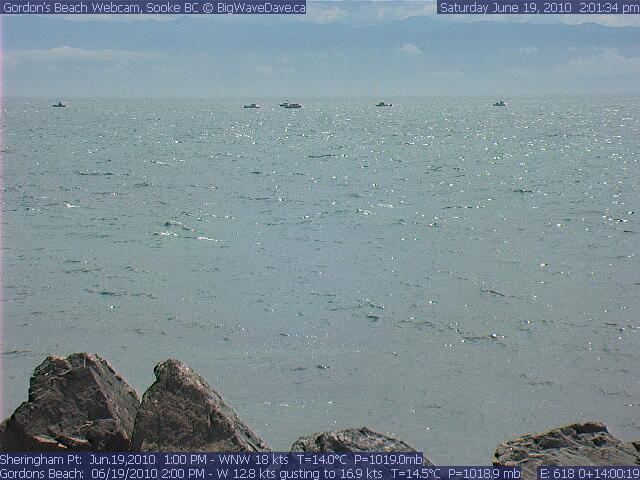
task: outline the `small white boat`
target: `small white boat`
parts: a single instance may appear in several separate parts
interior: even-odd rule
[[[244,108],[249,109],[258,109],[261,107],[255,103],[252,103],[248,105],[244,105]]]

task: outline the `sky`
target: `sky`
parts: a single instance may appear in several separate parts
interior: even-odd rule
[[[309,0],[306,16],[2,16],[3,43],[2,68],[5,96],[36,96],[58,98],[114,96],[121,97],[243,97],[254,99],[269,97],[354,96],[385,97],[443,95],[640,94],[640,16],[458,16],[436,15],[433,1],[319,1]]]

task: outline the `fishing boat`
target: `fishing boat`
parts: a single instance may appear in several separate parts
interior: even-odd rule
[[[287,103],[284,107],[284,108],[289,109],[297,109],[302,108],[302,105],[298,103]]]
[[[258,109],[261,107],[255,103],[252,103],[248,105],[244,105],[244,108],[249,109]]]
[[[66,105],[61,102],[57,102],[59,103],[53,105],[53,107],[66,107]]]
[[[499,101],[493,104],[493,106],[500,107],[504,107],[508,105],[502,100]]]
[[[375,105],[378,107],[390,107],[393,105],[391,104],[386,103],[383,101],[380,102]]]

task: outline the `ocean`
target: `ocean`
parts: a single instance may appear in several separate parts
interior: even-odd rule
[[[496,444],[529,432],[542,431],[575,421],[601,420],[621,439],[640,438],[640,262],[640,97],[515,97],[503,108],[491,106],[494,98],[387,98],[393,107],[374,107],[379,98],[298,99],[305,107],[292,111],[277,106],[283,99],[72,99],[66,108],[50,108],[58,99],[10,98],[3,101],[2,198],[4,417],[26,399],[29,376],[46,355],[88,351],[103,355],[141,394],[153,381],[153,365],[172,356],[186,362],[209,381],[274,450],[286,450],[301,434],[362,425],[406,440],[438,464],[490,464]],[[243,104],[258,101],[262,109],[242,109]]]

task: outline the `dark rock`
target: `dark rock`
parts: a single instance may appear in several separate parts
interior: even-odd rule
[[[6,418],[0,425],[0,451],[5,451],[3,447],[4,441],[4,435],[6,430],[6,426],[8,422],[9,418]]]
[[[513,466],[522,466],[522,476],[524,480],[536,478],[536,467],[544,465],[574,466],[617,465],[631,465],[640,464],[640,454],[633,444],[624,442],[611,435],[604,424],[592,422],[564,426],[544,433],[528,434],[514,440],[503,443],[498,446],[494,455],[494,465]]]
[[[156,381],[145,393],[136,419],[130,450],[139,451],[266,451],[269,447],[251,429],[242,422],[216,391],[211,388],[204,379],[191,370],[188,366],[176,360],[171,359],[155,366]]]
[[[317,433],[307,436],[301,437],[292,444],[291,451],[298,452],[410,452],[418,451],[405,442],[371,430],[365,427],[359,429],[355,428]],[[424,465],[434,465],[431,461],[424,456]]]
[[[28,401],[21,404],[7,421],[2,441],[2,450],[7,451],[47,451],[70,450],[118,451],[128,450],[135,417],[139,402],[137,394],[113,368],[99,356],[85,353],[76,353],[68,357],[50,356],[35,370],[30,381]]]

